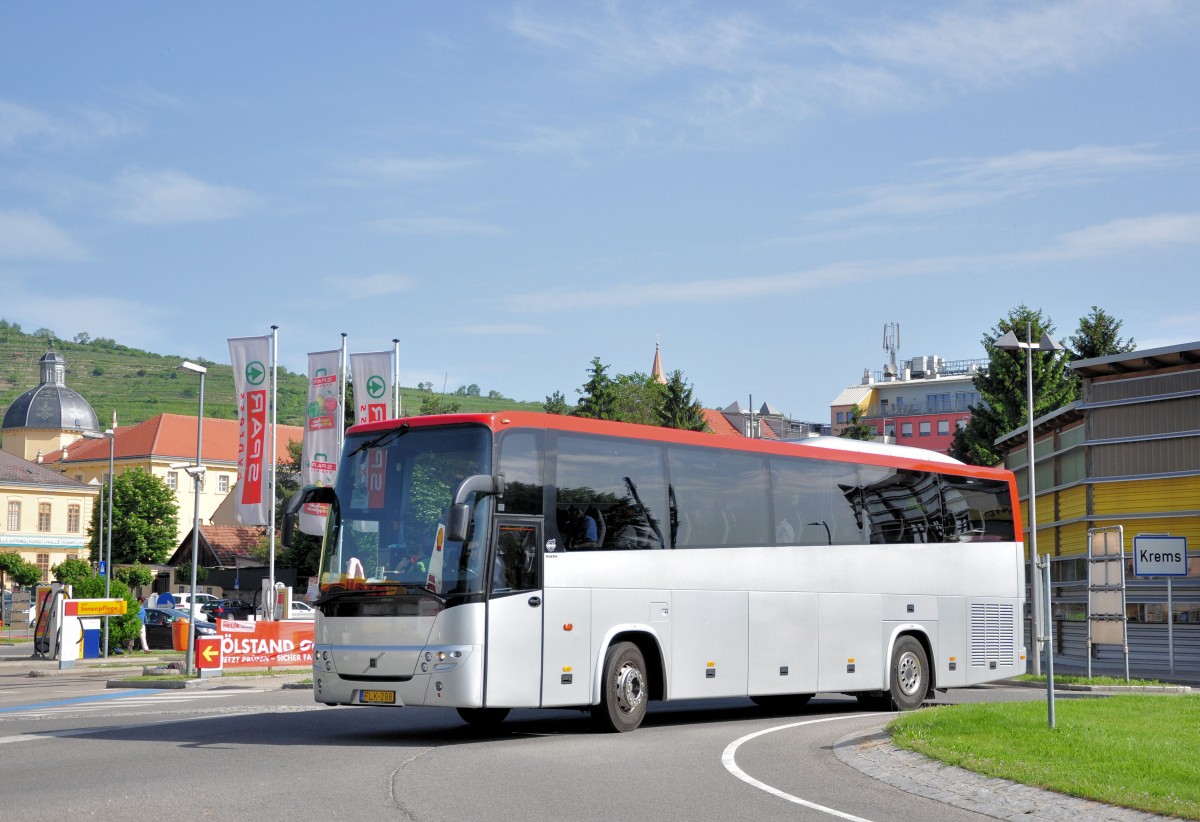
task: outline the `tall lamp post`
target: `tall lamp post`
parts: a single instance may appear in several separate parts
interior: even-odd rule
[[[1041,675],[1041,651],[1044,644],[1048,655],[1053,653],[1052,647],[1044,642],[1043,625],[1049,622],[1049,615],[1043,613],[1043,603],[1039,595],[1038,572],[1036,505],[1035,456],[1033,423],[1034,419],[1034,403],[1032,369],[1033,365],[1032,354],[1034,350],[1049,352],[1063,350],[1063,346],[1044,333],[1038,343],[1032,343],[1032,322],[1026,322],[1026,342],[1019,341],[1014,331],[1010,330],[993,343],[994,347],[1004,350],[1026,350],[1027,438],[1027,460],[1029,531],[1030,596],[1033,601],[1033,627],[1031,633],[1035,648],[1034,659],[1034,675]],[[1052,672],[1052,659],[1048,659],[1048,666]],[[1046,593],[1048,598],[1049,588],[1047,583]]]
[[[115,488],[114,462],[115,452],[115,429],[107,429],[103,433],[86,431],[82,435],[90,439],[109,439],[109,488],[107,504],[107,549],[105,545],[104,516],[103,500],[100,514],[100,533],[98,537],[98,545],[100,555],[105,557],[105,599],[110,597],[112,570],[113,493]],[[109,616],[105,615],[104,620],[103,643],[103,658],[107,659],[109,648]]]
[[[199,375],[199,399],[197,421],[197,444],[195,465],[189,466],[182,466],[193,480],[194,502],[194,511],[191,551],[188,641],[187,645],[185,674],[192,676],[196,629],[196,598],[200,511],[200,494],[205,468],[202,464],[202,429],[205,376],[208,368],[188,361],[183,361],[178,368]]]

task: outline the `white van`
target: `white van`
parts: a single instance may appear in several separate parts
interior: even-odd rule
[[[176,602],[175,608],[182,610],[190,610],[190,593],[184,592],[185,593],[172,594]],[[195,597],[197,610],[204,605],[214,603],[220,598],[212,594],[204,593],[197,593]]]

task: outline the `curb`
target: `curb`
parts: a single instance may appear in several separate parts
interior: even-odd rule
[[[1086,692],[1111,695],[1136,694],[1169,695],[1190,695],[1193,691],[1191,686],[1177,685],[1149,686],[1145,685],[1096,685],[1055,682],[1054,691],[1063,691]],[[1041,690],[1046,690],[1046,683],[1024,681],[1008,680],[1004,683],[1016,687],[1035,688]]]

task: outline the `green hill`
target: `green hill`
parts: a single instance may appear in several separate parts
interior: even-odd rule
[[[197,377],[178,370],[179,363],[186,358],[206,366],[204,416],[235,419],[236,413],[232,367],[193,356],[163,355],[124,346],[105,338],[80,342],[63,341],[45,333],[25,334],[19,325],[0,319],[0,415],[19,395],[40,384],[39,359],[52,347],[67,360],[66,385],[86,399],[96,411],[101,427],[109,425],[114,411],[121,426],[137,424],[162,413],[196,414],[199,383]],[[307,377],[279,368],[278,423],[303,426],[307,391]],[[540,402],[520,402],[506,398],[464,396],[456,394],[443,397],[445,401],[458,403],[460,411],[543,410]],[[428,392],[401,386],[401,403],[406,413],[417,413]]]

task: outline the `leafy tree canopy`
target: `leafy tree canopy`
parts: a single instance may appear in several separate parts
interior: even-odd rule
[[[42,577],[40,568],[35,564],[24,560],[22,556],[15,552],[0,552],[0,589],[3,589],[6,576],[21,587],[28,587],[39,583]]]
[[[1072,353],[1072,359],[1087,359],[1131,352],[1137,348],[1133,338],[1126,340],[1120,338],[1119,332],[1123,323],[1097,306],[1093,305],[1090,313],[1079,320],[1079,325],[1074,335],[1067,340],[1067,346]]]
[[[850,408],[846,427],[840,432],[839,437],[864,441],[870,441],[875,439],[877,434],[875,427],[862,420],[862,409],[855,405]]]
[[[546,413],[563,415],[568,414],[570,410],[566,403],[565,397],[561,391],[556,391],[551,395],[547,396],[543,407]]]
[[[52,569],[52,573],[56,580],[65,585],[75,585],[81,580],[96,576],[91,564],[84,560],[78,559],[68,559]]]
[[[577,392],[581,395],[574,413],[576,416],[596,419],[617,420],[617,394],[612,380],[607,373],[608,366],[602,363],[599,357],[593,357],[588,380]]]
[[[1044,333],[1053,336],[1054,324],[1040,312],[1023,304],[1013,309],[985,334],[981,341],[988,354],[989,368],[975,376],[973,381],[985,404],[973,409],[972,416],[953,454],[971,464],[994,465],[1002,459],[994,446],[997,439],[1027,424],[1026,370],[1027,350],[996,349],[994,342],[1011,330],[1021,342],[1040,341]],[[1070,351],[1045,352],[1034,350],[1032,356],[1034,419],[1055,411],[1076,399],[1078,387],[1069,370]]]
[[[106,538],[110,524],[107,519],[108,495],[112,492],[112,560],[114,564],[161,564],[176,547],[178,520],[177,503],[173,492],[162,479],[147,472],[139,467],[121,473],[103,490],[99,502],[93,509],[89,542],[90,555],[94,562],[104,558],[100,543],[101,530],[99,526],[100,510],[104,508],[106,518],[104,528]]]
[[[661,403],[656,410],[657,424],[666,427],[694,431],[707,431],[707,423],[704,417],[702,404],[694,398],[692,387],[685,382],[682,372],[678,369],[672,372],[661,393]]]

